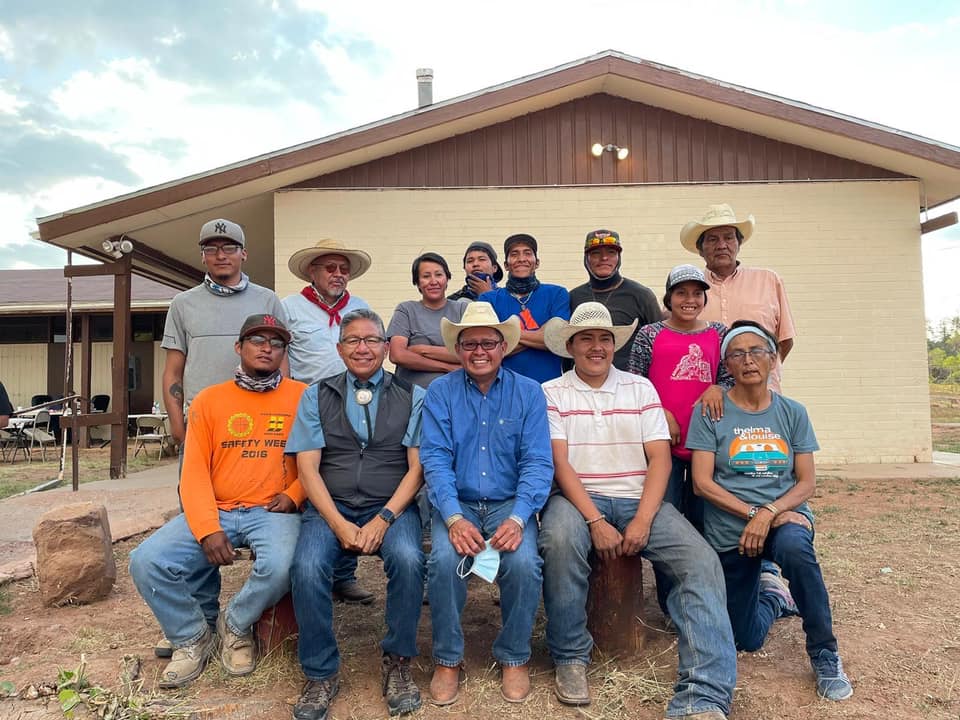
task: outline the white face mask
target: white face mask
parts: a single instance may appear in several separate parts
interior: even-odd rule
[[[499,551],[492,547],[488,539],[485,544],[485,548],[472,558],[472,563],[467,569],[466,564],[469,556],[464,556],[458,565],[457,572],[459,577],[465,578],[472,573],[489,583],[493,583],[497,577],[500,561],[500,555]]]

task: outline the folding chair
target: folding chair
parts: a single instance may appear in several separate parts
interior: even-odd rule
[[[162,457],[165,447],[172,442],[172,436],[167,432],[165,419],[158,416],[142,416],[136,418],[135,458],[142,449],[146,453],[146,442],[157,442],[159,447],[158,460]]]
[[[41,450],[42,459],[45,463],[46,458],[45,453],[46,446],[56,447],[57,443],[57,439],[53,434],[49,432],[50,418],[50,413],[46,410],[41,410],[36,413],[32,426],[23,428],[23,433],[24,437],[29,439],[28,457],[32,460],[32,455],[34,448],[39,447]]]

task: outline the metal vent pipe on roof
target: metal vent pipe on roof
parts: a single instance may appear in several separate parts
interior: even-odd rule
[[[418,108],[422,108],[431,105],[433,101],[432,85],[433,79],[433,68],[417,68],[416,74],[418,85]]]

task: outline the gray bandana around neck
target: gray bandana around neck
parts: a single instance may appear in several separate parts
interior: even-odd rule
[[[209,274],[205,274],[203,284],[206,289],[213,294],[219,296],[227,296],[242,292],[249,286],[249,278],[245,273],[241,273],[241,279],[239,283],[231,286],[221,285],[212,280]]]

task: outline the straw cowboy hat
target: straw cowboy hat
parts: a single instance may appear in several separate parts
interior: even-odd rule
[[[748,215],[744,220],[738,220],[733,210],[729,204],[710,205],[708,210],[701,220],[688,222],[683,227],[680,234],[680,240],[683,247],[690,252],[699,255],[699,251],[696,245],[698,239],[702,233],[711,228],[726,226],[731,226],[737,228],[743,236],[741,243],[745,243],[753,233],[755,226],[755,220],[753,215]]]
[[[506,344],[505,355],[515,348],[519,342],[521,332],[520,319],[513,314],[501,323],[492,305],[488,303],[476,301],[469,304],[464,312],[460,322],[456,323],[446,318],[441,318],[440,328],[442,337],[446,347],[450,353],[456,354],[455,346],[461,332],[466,329],[478,327],[487,327],[497,330],[503,337]]]
[[[326,255],[337,254],[346,257],[350,264],[350,280],[356,279],[367,271],[373,262],[370,257],[365,251],[354,249],[348,249],[341,243],[332,239],[321,239],[313,246],[299,250],[292,255],[288,262],[288,268],[295,276],[309,283],[312,282],[308,269],[310,265],[316,258]]]
[[[544,326],[544,342],[548,349],[556,355],[566,358],[572,357],[566,346],[568,340],[576,333],[587,330],[608,330],[614,335],[615,350],[621,349],[629,340],[639,323],[636,318],[630,325],[614,326],[608,310],[603,304],[596,302],[585,302],[575,308],[569,321],[556,317],[549,320]]]

